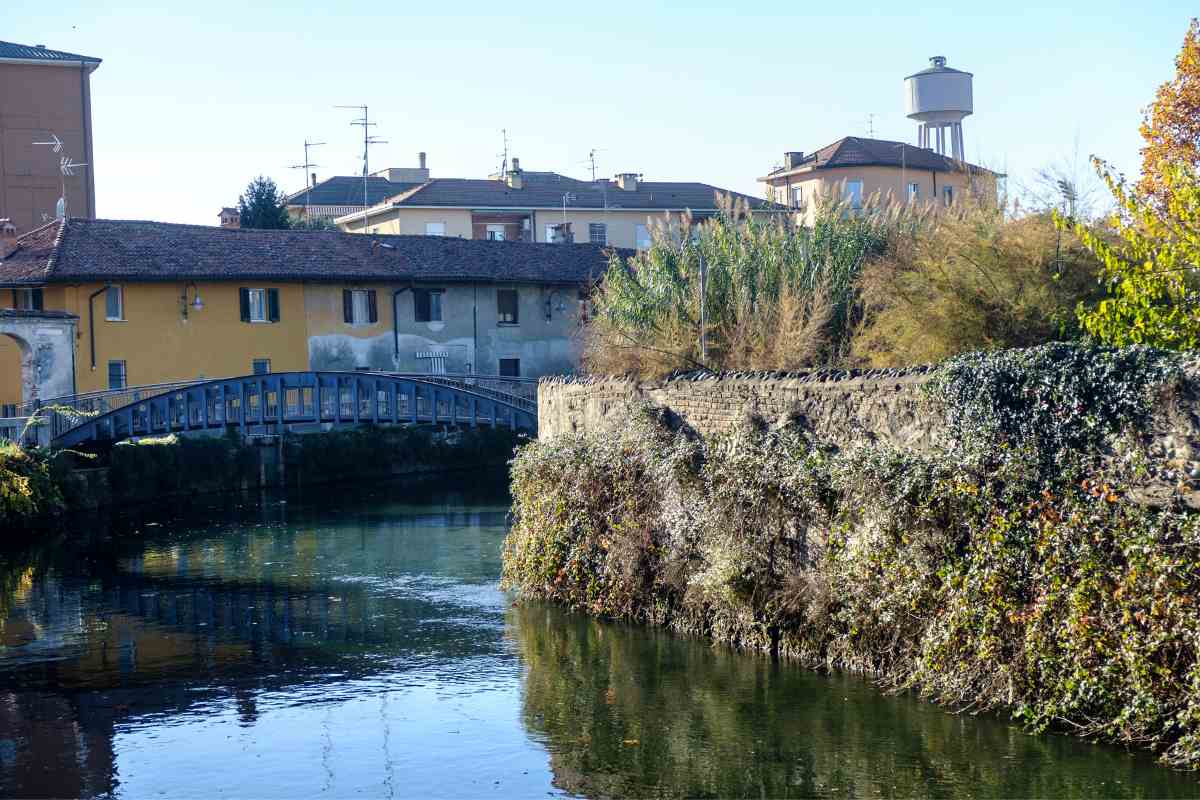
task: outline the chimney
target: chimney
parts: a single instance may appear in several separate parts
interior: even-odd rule
[[[7,217],[0,220],[0,260],[6,258],[17,249],[17,230],[15,225]]]
[[[423,170],[427,168],[427,154],[424,152],[419,152],[418,155],[419,168]]]
[[[519,164],[519,159],[514,157],[512,160],[512,165],[507,174],[506,178],[506,182],[509,187],[513,189],[519,190],[523,188],[523,184],[522,171]]]
[[[551,243],[558,244],[569,244],[574,242],[570,221],[551,225]]]
[[[784,153],[784,169],[793,169],[799,166],[804,157],[803,151],[789,151]]]
[[[635,173],[620,173],[616,175],[616,181],[620,189],[626,191],[636,191],[638,188],[639,179],[642,175]]]
[[[317,180],[317,173],[313,172],[311,175],[311,187],[315,187],[318,181]]]

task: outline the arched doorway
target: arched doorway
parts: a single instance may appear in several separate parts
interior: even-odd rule
[[[29,400],[26,387],[32,385],[30,371],[32,367],[32,351],[27,341],[14,333],[0,333],[0,417],[17,416],[16,408]]]
[[[75,331],[78,318],[73,314],[57,311],[32,311],[1,309],[0,314],[0,396],[5,404],[14,403],[27,404],[35,400],[44,400],[72,395],[75,388],[74,359]]]

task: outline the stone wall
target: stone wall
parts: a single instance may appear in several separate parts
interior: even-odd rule
[[[688,374],[658,382],[640,383],[620,378],[561,377],[544,379],[539,386],[539,439],[570,433],[601,430],[619,423],[628,407],[646,403],[666,410],[684,425],[705,437],[726,430],[751,414],[772,426],[798,423],[822,441],[842,447],[858,442],[877,442],[907,449],[928,450],[944,440],[943,410],[932,407],[922,387],[932,377],[930,366],[899,370]],[[1156,473],[1136,490],[1140,501],[1161,506],[1176,497],[1192,508],[1200,509],[1200,360],[1186,365],[1181,382],[1162,387],[1150,418],[1140,434],[1140,442]]]

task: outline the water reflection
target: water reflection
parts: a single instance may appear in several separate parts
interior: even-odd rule
[[[996,721],[951,716],[909,698],[886,698],[859,681],[819,676],[642,629],[603,624],[542,606],[513,607],[496,585],[508,506],[502,482],[452,488],[397,484],[359,493],[328,489],[316,497],[275,498],[168,519],[92,523],[92,534],[0,557],[0,796],[310,796],[524,796],[569,793],[593,796],[760,796],[961,795],[1156,796],[1197,794],[1197,782],[1121,752],[1057,737],[1030,738]]]

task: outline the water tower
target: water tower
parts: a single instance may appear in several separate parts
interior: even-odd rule
[[[964,160],[962,120],[973,112],[972,74],[948,67],[944,55],[930,58],[930,67],[907,77],[905,83],[907,117],[918,122],[918,146],[947,155],[947,138],[950,146],[950,155],[955,159]]]

